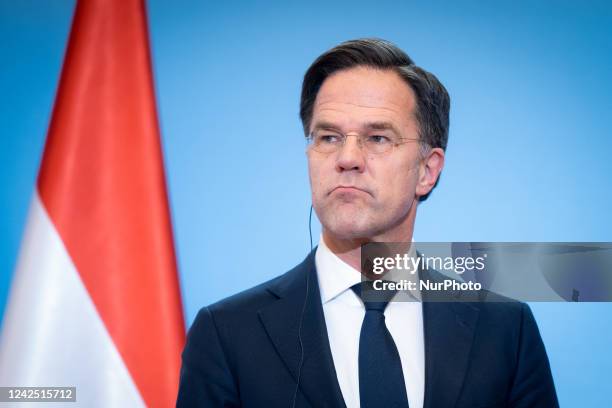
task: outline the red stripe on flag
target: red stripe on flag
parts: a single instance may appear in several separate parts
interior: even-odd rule
[[[180,351],[184,343],[184,328],[156,111],[151,68],[145,5],[141,0],[83,0],[78,2],[38,181],[40,196],[72,259],[97,309],[144,400],[149,406],[171,406],[175,402],[180,364]]]

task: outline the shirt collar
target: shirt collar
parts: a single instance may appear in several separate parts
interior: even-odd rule
[[[332,300],[345,291],[349,289],[354,285],[361,282],[361,273],[343,261],[327,247],[322,236],[320,236],[319,242],[315,256],[315,263],[322,302],[324,304]],[[397,281],[395,271],[391,271],[385,275],[385,280]],[[416,256],[415,246],[413,244],[409,251],[410,256]],[[415,297],[412,293],[410,296]]]
[[[315,257],[315,262],[322,302],[326,303],[333,299],[354,285],[361,281],[361,273],[343,261],[327,247],[321,235]]]

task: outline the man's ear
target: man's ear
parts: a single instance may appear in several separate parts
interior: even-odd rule
[[[439,148],[434,148],[429,150],[425,158],[421,162],[419,166],[419,178],[417,182],[415,194],[420,197],[427,195],[432,190],[436,183],[444,165],[445,157],[444,149]]]

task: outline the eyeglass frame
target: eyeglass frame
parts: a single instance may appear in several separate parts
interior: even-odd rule
[[[348,137],[353,136],[357,138],[358,146],[363,150],[366,142],[366,138],[371,137],[384,137],[391,139],[387,136],[378,134],[372,134],[370,135],[357,133],[353,134],[346,134],[336,129],[330,128],[326,128],[322,129],[317,129],[309,133],[306,137],[307,145],[307,149],[311,149],[319,153],[326,154],[330,154],[335,153],[342,149],[346,143]],[[342,138],[342,142],[335,147],[334,150],[328,151],[322,151],[317,149],[316,147],[314,132],[321,131],[332,132],[335,136],[339,136]],[[371,154],[384,154],[388,153],[400,145],[412,142],[417,142],[422,143],[425,145],[429,145],[428,143],[419,138],[414,138],[396,137],[391,140],[392,145],[385,150],[380,152],[372,151],[366,147],[364,150]]]

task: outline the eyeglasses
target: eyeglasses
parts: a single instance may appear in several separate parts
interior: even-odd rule
[[[370,135],[356,134],[346,135],[338,131],[334,130],[319,129],[312,132],[307,138],[308,147],[318,152],[327,154],[336,152],[344,146],[348,137],[353,136],[357,137],[358,145],[367,152],[373,154],[380,154],[387,153],[395,147],[408,142],[419,142],[421,139],[403,138],[399,137],[394,134],[390,134],[386,132],[369,134]]]

